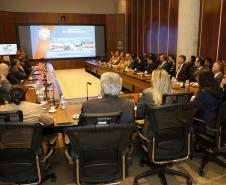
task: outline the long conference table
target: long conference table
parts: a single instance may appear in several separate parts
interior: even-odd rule
[[[119,74],[123,80],[123,87],[132,93],[120,95],[121,96],[129,96],[134,98],[134,102],[137,103],[139,95],[144,89],[151,87],[151,79],[150,75],[143,76],[143,74],[139,73],[134,74],[129,72],[122,71],[121,69],[115,68],[110,68],[105,65],[98,63],[94,61],[87,61],[85,65],[86,71],[95,75],[99,76],[105,72],[114,72]],[[37,94],[35,90],[34,85],[38,83],[41,84],[43,83],[44,70],[46,74],[47,82],[54,85],[54,97],[58,105],[62,93],[52,65],[48,63],[49,64],[40,64],[34,67],[33,71],[29,78],[25,81],[24,85],[28,87],[27,98],[26,96],[27,101],[33,102],[37,102]],[[53,113],[49,113],[54,119],[54,127],[60,127],[73,126],[78,124],[78,119],[74,119],[73,116],[75,114],[80,114],[81,112],[82,103],[87,100],[85,98],[78,98],[74,99],[67,99],[67,108],[63,110],[58,106],[57,111]],[[178,85],[174,87],[176,92],[183,92],[186,90]],[[197,88],[190,87],[188,91],[196,92]],[[89,97],[93,99],[98,97]]]

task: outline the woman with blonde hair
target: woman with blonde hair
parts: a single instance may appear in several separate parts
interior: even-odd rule
[[[162,104],[162,98],[163,94],[167,94],[172,92],[170,78],[169,74],[164,69],[160,68],[155,70],[152,72],[152,80],[151,78],[152,83],[152,87],[145,89],[142,94],[139,100],[137,110],[137,116],[139,119],[143,119],[145,115],[146,107],[148,105],[154,106],[158,106]]]

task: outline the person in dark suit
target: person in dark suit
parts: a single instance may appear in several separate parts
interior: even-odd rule
[[[198,77],[199,89],[197,94],[194,100],[197,104],[199,108],[198,117],[204,120],[205,121],[205,125],[196,125],[195,123],[194,127],[196,131],[201,132],[205,131],[205,127],[215,128],[216,126],[216,120],[219,108],[223,98],[223,94],[221,90],[220,92],[219,86],[217,82],[214,78],[213,72],[209,71],[203,71],[199,73]]]
[[[28,77],[27,76],[22,66],[21,67],[20,61],[19,59],[15,59],[12,61],[11,62],[9,73],[7,76],[7,79],[13,84],[18,84],[22,81],[20,80],[24,80]]]
[[[174,56],[173,55],[169,55],[168,57],[168,61],[170,64],[170,69],[169,73],[171,77],[175,77],[176,73],[176,61]]]
[[[154,58],[153,59],[152,55],[149,55],[146,60],[146,63],[144,67],[144,71],[147,71],[148,73],[152,73],[152,71],[156,69],[156,64]]]
[[[214,75],[215,80],[217,81],[220,86],[220,84],[221,82],[224,77],[224,72],[223,74],[224,68],[224,64],[222,62],[218,61],[214,63],[212,67],[212,71]]]
[[[181,56],[178,56],[178,60],[177,61],[179,65],[178,66],[176,74],[176,79],[179,81],[186,81],[189,77],[189,66],[185,63],[186,59],[187,58],[183,55],[179,55]]]
[[[193,74],[191,74],[189,81],[193,82],[197,82],[197,80],[199,73],[203,71],[203,70],[208,71],[209,71],[209,68],[207,68],[204,66],[205,62],[205,58],[203,57],[197,57],[195,63],[195,71],[194,69]]]
[[[98,99],[89,100],[83,103],[81,111],[81,113],[99,113],[118,112],[122,112],[119,122],[120,123],[132,123],[134,120],[134,102],[128,99],[118,97],[122,87],[122,81],[121,77],[117,74],[112,72],[106,72],[101,75],[101,80],[100,78],[101,84],[101,92],[102,98]]]
[[[171,66],[170,64],[167,60],[167,56],[165,55],[160,55],[159,60],[160,62],[158,68],[161,68],[167,71],[169,75]]]

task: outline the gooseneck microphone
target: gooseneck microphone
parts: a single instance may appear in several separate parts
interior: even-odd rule
[[[88,101],[88,85],[92,85],[92,83],[91,82],[87,82],[86,85],[87,98],[86,98]]]

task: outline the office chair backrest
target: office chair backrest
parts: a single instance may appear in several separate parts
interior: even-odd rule
[[[154,147],[155,152],[156,160],[172,160],[182,158],[188,154],[189,135],[193,121],[194,116],[197,109],[195,104],[191,103],[184,103],[182,104],[177,104],[165,105],[153,107],[148,107],[148,118],[151,130],[155,139],[155,149]]]
[[[23,112],[20,110],[14,110],[10,111],[1,111],[0,114],[0,123],[5,122],[23,122]]]
[[[80,168],[79,166],[80,173],[80,177],[81,181],[86,182],[95,183],[105,182],[117,178],[121,178],[122,170],[121,168],[122,164],[122,154],[127,151],[131,135],[134,129],[134,124],[113,124],[106,126],[100,126],[94,125],[70,128],[67,128],[65,131],[69,137],[71,142],[71,147],[72,151],[73,159],[79,158]]]
[[[37,165],[36,154],[41,153],[41,138],[42,128],[40,124],[24,124],[20,122],[16,122],[12,123],[5,122],[4,124],[0,124],[0,181],[7,182],[21,183],[24,182],[31,182],[30,179],[35,181],[39,179],[39,174],[37,171]],[[38,156],[41,157],[41,155]]]
[[[219,109],[217,120],[217,124],[216,128],[219,129],[221,126],[221,134],[220,132],[221,136],[220,134],[221,140],[221,144],[226,144],[226,101],[224,101],[221,105]]]
[[[164,94],[163,97],[163,103],[164,105],[167,104],[184,103],[186,103],[190,102],[191,97],[195,94],[193,92],[189,92],[187,93],[180,93]]]
[[[114,124],[118,124],[121,114],[121,112],[110,112],[108,113],[81,113],[80,115],[80,119],[79,124],[82,125],[95,125],[100,124],[98,125]]]

